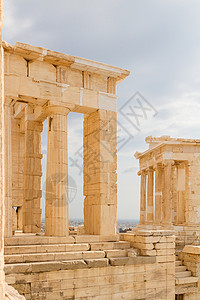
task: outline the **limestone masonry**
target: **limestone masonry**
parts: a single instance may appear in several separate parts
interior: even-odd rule
[[[140,211],[140,220],[138,226],[127,233],[117,234],[117,103],[116,86],[129,75],[129,71],[101,63],[17,42],[14,46],[2,41],[3,9],[3,0],[0,1],[0,165],[0,299],[21,300],[40,300],[94,299],[104,300],[119,299],[196,300],[200,298],[200,140],[184,139],[175,139],[167,136],[145,138],[150,148],[142,153],[135,154],[140,166],[138,174],[141,178]],[[76,230],[69,230],[68,200],[68,156],[67,117],[72,112],[84,114],[83,138],[84,216],[84,225]],[[41,233],[41,215],[42,141],[43,123],[48,118],[48,139],[47,152],[45,214],[45,234]]]

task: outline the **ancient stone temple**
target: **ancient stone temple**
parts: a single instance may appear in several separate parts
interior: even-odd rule
[[[194,139],[172,138],[168,136],[156,137],[151,136],[146,138],[146,142],[150,145],[148,149],[142,153],[136,152],[135,156],[139,161],[140,169],[138,173],[140,177],[140,220],[136,230],[134,229],[135,234],[139,231],[146,232],[151,231],[157,233],[166,230],[173,230],[175,235],[175,252],[176,256],[175,275],[175,287],[176,299],[199,299],[200,295],[197,286],[195,291],[195,276],[197,280],[200,275],[199,271],[200,247],[200,217],[199,213],[200,203],[200,186],[199,182],[200,168],[200,139]],[[141,253],[152,256],[157,248],[153,246],[145,247],[137,243],[142,241],[131,234],[126,237],[126,240],[131,240],[134,247],[141,248]],[[172,251],[169,248],[168,254]]]
[[[200,197],[200,187],[198,178],[200,173],[200,140],[194,139],[189,139],[173,138],[166,136],[158,138],[154,137],[147,137],[146,141],[149,145],[149,149],[142,153],[136,153],[135,156],[139,159],[140,167],[138,174],[141,180],[140,191],[140,221],[138,227],[143,228],[160,229],[167,228],[175,230],[177,236],[182,244],[187,244],[193,242],[193,232],[200,232],[200,221],[199,217]]]
[[[70,112],[84,113],[84,138],[83,142],[84,160],[84,193],[85,197],[84,208],[84,229],[86,234],[115,235],[117,202],[116,173],[117,164],[116,153],[116,108],[117,102],[116,85],[128,75],[128,71],[100,63],[55,52],[42,48],[19,43],[12,46],[4,42],[5,105],[6,120],[5,125],[6,139],[6,207],[5,236],[10,237],[15,230],[21,230],[25,233],[41,233],[41,199],[42,193],[41,188],[42,166],[42,137],[43,123],[48,117],[48,133],[46,185],[45,236],[68,236],[68,178],[68,160],[67,117]]]

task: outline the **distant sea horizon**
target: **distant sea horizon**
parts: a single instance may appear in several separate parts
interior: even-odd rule
[[[137,227],[139,220],[131,219],[118,219],[117,222],[117,232],[126,232],[127,230],[131,230],[133,228]],[[69,226],[72,227],[76,228],[83,225],[84,223],[84,219],[80,218],[70,218],[69,221]],[[45,224],[45,220],[43,219],[41,224],[42,232],[44,232]]]
[[[138,223],[139,221],[139,219],[117,219],[117,223],[118,223],[121,222],[119,223],[129,222]],[[84,222],[84,219],[82,218],[69,218],[69,222],[72,221],[77,221]],[[43,224],[45,221],[44,217],[42,220]]]

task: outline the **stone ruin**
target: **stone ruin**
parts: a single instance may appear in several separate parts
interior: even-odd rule
[[[117,210],[117,121],[117,103],[116,86],[129,75],[129,71],[116,67],[26,44],[17,43],[13,46],[3,41],[0,35],[0,117],[0,157],[0,285],[0,299],[51,299],[55,300],[78,299],[159,299],[200,300],[199,269],[200,254],[199,237],[200,231],[199,210],[200,140],[184,139],[174,139],[166,136],[158,138],[149,136],[146,140],[150,148],[141,154],[137,152],[135,156],[139,159],[140,169],[138,174],[141,178],[140,211],[140,220],[138,226],[126,233],[116,234]],[[84,225],[76,232],[69,233],[68,200],[68,160],[67,117],[70,112],[84,113],[83,143],[84,165]],[[42,139],[43,123],[48,118],[48,143],[47,147],[45,233],[41,233],[41,213]],[[0,0],[0,33],[2,32],[3,4]]]
[[[2,46],[4,51],[5,97],[5,132],[6,138],[5,151],[6,159],[5,163],[6,177],[5,236],[10,238],[15,230],[21,230],[25,233],[41,233],[41,201],[42,193],[41,189],[42,167],[42,137],[43,123],[48,117],[48,141],[47,150],[45,216],[45,236],[65,236],[69,235],[68,200],[68,156],[67,117],[70,112],[84,113],[83,143],[84,165],[84,230],[85,234],[115,235],[117,216],[117,202],[116,171],[117,167],[116,146],[116,106],[117,102],[116,85],[128,75],[128,71],[96,62],[51,51],[44,48],[17,43],[13,46],[3,42]]]
[[[200,233],[200,197],[199,199],[200,191],[199,179],[200,171],[200,139],[192,139],[172,138],[167,136],[159,137],[147,137],[146,141],[149,145],[149,149],[142,153],[135,153],[136,158],[139,159],[140,169],[138,173],[141,179],[140,198],[140,215],[139,228],[158,229],[162,229],[167,228],[175,230],[179,246],[192,243],[194,232]]]

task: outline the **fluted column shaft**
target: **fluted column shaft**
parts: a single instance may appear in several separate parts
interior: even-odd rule
[[[12,156],[11,135],[11,109],[9,104],[5,103],[5,108],[4,114],[5,112],[5,119],[4,117],[5,123],[5,228],[4,226],[5,233],[5,237],[9,237],[12,236]]]
[[[68,157],[67,134],[67,114],[69,113],[69,109],[60,107],[49,107],[48,132],[47,160],[46,185],[46,194],[45,217],[45,235],[50,236],[67,236],[69,228],[68,207]]]
[[[158,164],[155,168],[155,224],[160,224],[162,221],[162,180],[163,170],[161,166],[159,165]]]
[[[176,166],[176,171],[177,179],[176,177],[177,187],[177,197],[176,202],[177,208],[176,206],[177,216],[177,224],[184,224],[186,220],[185,221],[186,203],[186,165],[187,164],[183,163]]]
[[[141,178],[140,195],[140,224],[145,224],[146,220],[146,173],[145,171],[141,171]]]
[[[25,144],[24,167],[24,188],[23,211],[23,231],[27,233],[41,233],[41,199],[42,193],[41,188],[42,166],[42,134],[43,126],[42,122],[35,121],[34,116],[34,110],[32,106],[28,104],[25,110]]]
[[[171,225],[172,223],[172,182],[171,178],[172,172],[172,164],[175,162],[171,161],[167,161],[164,165],[164,185],[163,210],[163,221],[164,225]]]
[[[154,207],[153,200],[154,184],[154,172],[152,168],[151,167],[148,171],[148,175],[147,190],[147,222],[149,223],[153,223],[154,217],[154,213],[153,211]]]

